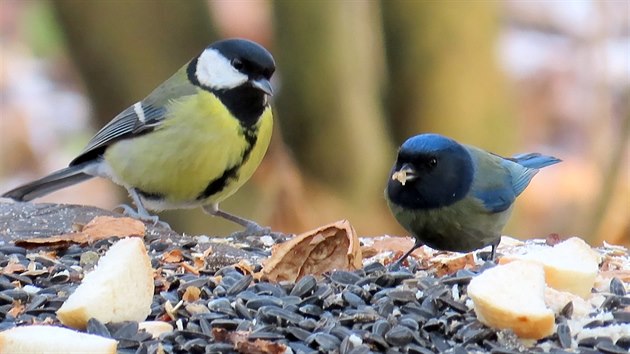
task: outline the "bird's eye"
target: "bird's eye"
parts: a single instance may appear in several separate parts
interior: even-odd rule
[[[431,167],[435,167],[438,163],[437,158],[431,158],[429,161],[429,166]]]
[[[240,71],[244,66],[243,62],[240,59],[236,58],[234,59],[233,59],[231,64],[235,69]]]

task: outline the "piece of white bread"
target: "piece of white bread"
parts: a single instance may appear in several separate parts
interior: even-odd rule
[[[499,265],[486,271],[472,279],[468,286],[467,292],[474,304],[474,310],[479,320],[490,327],[501,329],[512,329],[520,338],[539,339],[552,334],[554,330],[554,314],[545,304],[544,294],[545,284],[544,271],[541,265],[533,262],[521,261],[515,261],[504,265]]]
[[[103,323],[127,321],[143,321],[150,313],[154,290],[153,271],[147,251],[141,238],[133,237],[117,241],[99,261],[96,269],[85,276],[82,282],[63,304],[57,312],[58,318],[64,325],[79,329],[85,329],[88,319],[95,318]]]
[[[544,268],[547,285],[557,290],[562,291],[569,292],[584,298],[590,296],[599,268],[600,256],[588,244],[578,237],[572,237],[552,247],[546,247],[542,249],[534,250],[523,255],[513,255],[500,258],[499,263],[504,264],[516,260],[530,260],[541,264]]]
[[[109,338],[79,332],[65,328],[52,326],[33,325],[29,326],[15,327],[0,333],[0,353],[5,354],[37,354],[42,353],[51,354],[55,353],[64,354],[93,354],[100,353],[112,354],[116,353],[117,347],[117,341]]]

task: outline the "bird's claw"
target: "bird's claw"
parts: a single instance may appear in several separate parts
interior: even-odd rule
[[[121,204],[116,207],[122,209],[123,215],[137,219],[144,222],[152,223],[153,227],[159,225],[160,227],[170,229],[170,225],[164,221],[160,221],[158,215],[151,215],[147,212],[137,211],[129,205]]]
[[[387,266],[386,267],[387,271],[390,272],[395,272],[400,270],[402,264],[401,263],[397,261],[397,262],[392,263]]]
[[[241,237],[256,236],[260,237],[273,234],[270,227],[264,227],[257,224],[258,223],[250,222],[244,230],[235,232],[229,236],[234,237]]]

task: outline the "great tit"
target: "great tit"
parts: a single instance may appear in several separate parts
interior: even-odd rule
[[[67,167],[35,181],[6,192],[3,196],[19,201],[28,201],[96,176],[107,178],[126,188],[137,208],[136,212],[128,206],[125,212],[142,220],[157,222],[157,217],[149,214],[146,209],[157,211],[172,209],[201,207],[209,214],[222,217],[254,231],[260,231],[260,226],[254,222],[220,210],[218,204],[233,194],[251,177],[263,158],[270,142],[273,120],[268,97],[272,95],[271,78],[275,70],[274,59],[268,51],[257,43],[243,39],[226,39],[211,44],[145,98],[120,113],[93,137],[82,152]]]
[[[536,153],[528,153],[505,158],[469,145],[460,144],[454,140],[437,134],[421,134],[410,138],[400,147],[396,161],[389,175],[385,195],[388,206],[396,219],[416,240],[415,245],[394,264],[398,265],[417,248],[425,244],[434,249],[461,252],[468,252],[492,245],[491,259],[494,259],[501,232],[510,215],[515,198],[523,192],[539,169],[560,162],[557,158]]]

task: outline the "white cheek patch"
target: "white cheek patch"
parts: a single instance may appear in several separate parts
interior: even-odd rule
[[[215,89],[231,89],[243,84],[248,80],[247,76],[241,73],[233,67],[227,58],[226,58],[217,51],[213,49],[206,49],[199,57],[197,63],[196,74],[197,80],[203,85]]]

